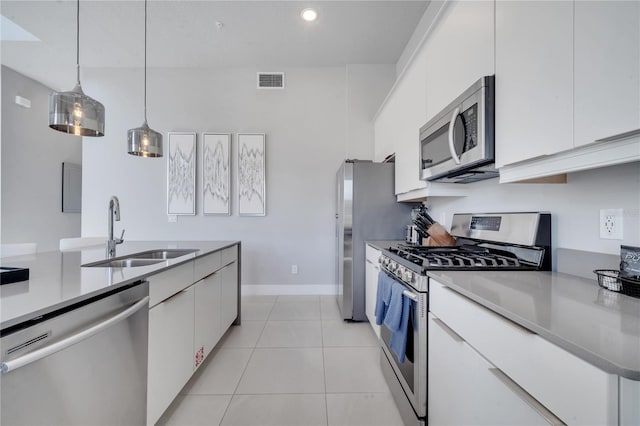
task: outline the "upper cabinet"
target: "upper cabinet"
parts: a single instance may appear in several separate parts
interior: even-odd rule
[[[383,107],[380,111],[374,123],[375,141],[375,161],[381,161],[386,155],[395,152],[395,193],[398,194],[425,187],[424,182],[419,179],[419,152],[418,147],[419,129],[425,119],[426,111],[425,67],[426,63],[423,54],[414,59],[392,90]]]
[[[640,1],[575,1],[574,98],[574,146],[580,146],[592,143],[597,140],[640,128]]]
[[[450,1],[445,3],[435,2],[430,5],[430,11],[435,17],[425,40],[418,49],[390,92],[378,113],[374,121],[375,143],[375,161],[382,161],[387,155],[395,153],[395,191],[399,201],[410,201],[433,196],[460,196],[466,194],[465,188],[455,184],[431,183],[420,180],[419,130],[426,122],[479,78],[494,73],[494,30],[494,1]]]
[[[496,76],[495,85],[496,107],[495,113],[496,129],[495,141],[496,155],[496,168],[538,156],[552,154],[573,147],[572,134],[573,52],[573,3],[565,1],[549,2],[525,1],[496,1]]]
[[[427,113],[421,125],[436,115],[482,76],[495,74],[494,55],[494,1],[463,1],[461,2],[451,2],[446,6],[426,41],[424,48],[426,55],[426,97]]]
[[[496,166],[500,168],[501,182],[511,182],[640,160],[640,137],[629,137],[603,142],[598,140],[640,129],[640,3],[623,1],[566,1],[546,2],[528,1],[510,2],[496,1]]]

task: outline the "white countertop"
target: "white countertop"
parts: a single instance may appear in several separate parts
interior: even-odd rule
[[[591,280],[562,273],[534,271],[432,271],[427,274],[444,285],[535,333],[605,371],[635,380],[640,380],[640,299],[613,292],[599,287],[595,279]]]
[[[72,250],[43,252],[36,254],[4,258],[0,258],[0,266],[29,268],[29,281],[0,285],[0,329],[4,329],[34,318],[139,280],[193,259],[239,243],[235,241],[127,241],[117,246],[116,257],[149,250],[162,249],[198,249],[196,252],[148,266],[125,268],[83,267],[81,265],[106,259],[106,244]]]

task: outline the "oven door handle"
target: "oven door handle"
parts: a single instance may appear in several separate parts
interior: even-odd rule
[[[407,290],[403,290],[403,295],[416,302],[419,302],[419,298],[418,295]]]
[[[449,147],[452,158],[458,166],[461,162],[461,161],[455,150],[454,143],[454,135],[455,123],[458,116],[460,112],[460,107],[456,107],[452,115],[449,125],[448,133],[448,137]]]

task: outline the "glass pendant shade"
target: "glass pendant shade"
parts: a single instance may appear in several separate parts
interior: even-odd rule
[[[105,110],[103,104],[96,100],[84,94],[79,83],[71,91],[57,92],[51,92],[49,99],[49,127],[55,130],[80,136],[88,136],[95,137],[104,136],[105,126]]]
[[[163,157],[163,147],[162,134],[159,133],[150,128],[146,121],[140,127],[128,130],[128,153],[132,155],[147,157]]]
[[[79,52],[79,30],[80,26],[79,13],[79,0],[77,0],[76,9],[76,58],[77,80],[76,86],[70,91],[58,92],[55,91],[50,94],[49,101],[49,127],[60,132],[82,136],[99,137],[105,135],[105,110],[103,104],[85,94],[81,88],[80,79]]]
[[[147,122],[147,0],[145,0],[144,7],[145,5],[144,14],[145,19],[144,28],[144,118],[144,123],[140,127],[128,130],[128,153],[132,155],[144,157],[163,157],[163,139],[160,133],[150,128]]]

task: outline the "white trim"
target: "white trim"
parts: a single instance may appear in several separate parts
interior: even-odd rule
[[[241,294],[246,296],[247,295],[336,295],[336,284],[327,284],[323,285],[319,284],[311,284],[307,285],[303,284],[299,285],[247,285],[243,284],[241,287]]]
[[[426,187],[399,194],[397,194],[397,202],[414,202],[417,200],[423,200],[430,196],[449,197],[463,197],[468,195],[470,190],[467,185],[452,183],[437,183],[426,181]]]
[[[612,142],[595,143],[549,156],[540,157],[517,164],[500,167],[500,183],[508,183],[566,173],[574,172],[632,162],[640,161],[640,137],[636,137]]]

